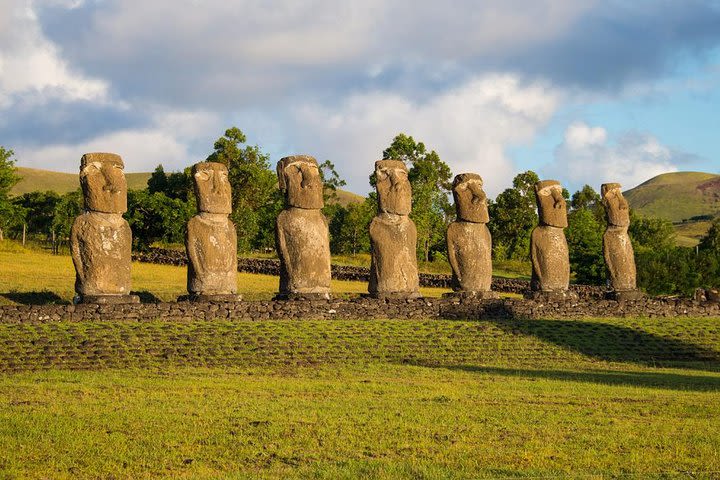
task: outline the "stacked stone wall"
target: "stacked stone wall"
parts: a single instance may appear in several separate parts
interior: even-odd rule
[[[137,252],[133,254],[133,260],[143,262],[168,265],[183,266],[187,264],[187,258],[184,251],[154,248],[144,252]],[[243,258],[238,257],[238,271],[246,273],[273,275],[279,275],[280,268],[278,259]],[[332,278],[339,280],[369,282],[369,268],[356,266],[331,265]],[[530,288],[529,281],[520,279],[493,278],[492,285],[492,290],[504,293],[522,294]],[[420,286],[427,287],[451,288],[451,275],[420,273]],[[588,285],[571,285],[570,289],[578,293],[581,298],[602,298],[605,290],[603,287]]]
[[[637,316],[647,317],[720,316],[720,304],[686,299],[660,298],[620,303],[616,301],[582,299],[575,302],[544,302],[521,299],[512,299],[459,301],[455,299],[421,299],[400,301],[378,300],[364,297],[360,298],[324,301],[254,301],[231,303],[185,302],[112,305],[82,304],[76,305],[22,305],[0,306],[0,323],[44,323],[62,321],[145,321],[160,319],[170,321],[188,321],[193,319],[212,320],[329,319],[485,319],[523,318],[530,319],[550,318],[555,319],[573,319],[593,317],[614,317]]]

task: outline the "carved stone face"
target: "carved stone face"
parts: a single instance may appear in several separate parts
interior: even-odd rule
[[[541,225],[552,226],[562,228],[568,227],[567,216],[566,202],[562,195],[562,188],[559,182],[552,180],[544,180],[536,183],[535,188],[538,211]]]
[[[411,186],[408,177],[408,171],[403,161],[395,160],[380,160],[375,163],[376,187],[378,198],[378,208],[379,212],[396,214],[401,215],[407,215],[411,212],[412,198]]]
[[[482,178],[478,174],[470,173],[464,173],[456,176],[453,182],[453,194],[458,220],[476,223],[488,223],[489,217],[487,202],[487,198],[482,188],[483,184]]]
[[[90,211],[121,214],[127,212],[127,184],[123,171],[124,165],[120,156],[112,153],[87,153],[81,158],[80,181],[84,197],[85,209]]]
[[[197,207],[200,212],[219,214],[230,214],[232,211],[232,205],[231,188],[228,177],[228,169],[224,164],[215,162],[201,162],[194,165],[192,169],[192,173],[194,182],[194,189],[197,202]]]
[[[629,226],[630,222],[629,211],[629,206],[627,201],[624,197],[621,190],[621,185],[617,183],[610,183],[601,185],[602,202],[605,208],[608,224],[622,227]]]
[[[312,156],[302,155],[284,157],[276,164],[280,190],[285,193],[287,206],[306,209],[320,209],[324,206],[323,193],[323,184],[316,159]]]

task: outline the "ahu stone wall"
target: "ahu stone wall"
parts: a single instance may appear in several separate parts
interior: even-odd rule
[[[619,302],[612,300],[581,299],[577,301],[545,302],[511,298],[483,300],[427,299],[391,300],[360,297],[351,299],[307,301],[256,301],[225,303],[187,302],[103,305],[91,304],[65,305],[20,305],[0,306],[0,323],[45,323],[61,321],[148,321],[160,319],[169,321],[210,320],[240,320],[257,321],[275,319],[426,319],[509,319],[513,318],[536,319],[573,319],[593,317],[651,317],[720,316],[720,304],[686,299],[650,298],[629,302]]]

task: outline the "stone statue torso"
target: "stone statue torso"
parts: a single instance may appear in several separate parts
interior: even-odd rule
[[[449,225],[447,232],[447,242],[449,258],[453,271],[453,290],[458,291],[473,292],[490,291],[492,279],[491,236],[487,224],[459,221],[455,221]]]
[[[632,291],[636,289],[636,268],[634,258],[634,253],[630,238],[627,232],[628,226],[615,226],[609,225],[603,236],[603,245],[604,255],[610,280],[613,290],[618,291]]]
[[[75,220],[71,229],[71,246],[73,262],[76,268],[76,277],[75,290],[80,295],[129,295],[131,282],[130,271],[132,240],[131,230],[127,221],[119,214],[94,212],[90,211],[78,216]]]
[[[419,281],[416,254],[417,232],[414,222],[407,216],[384,213],[380,213],[373,218],[369,228],[372,255],[369,288],[369,293],[417,292],[419,288]]]
[[[217,219],[201,214],[193,217],[188,221],[186,247],[189,261],[188,266],[188,291],[197,294],[237,294],[237,236],[234,224],[227,216],[222,215]]]
[[[291,207],[284,210],[278,215],[276,225],[276,239],[281,266],[280,283],[280,293],[328,293],[330,289],[331,272],[328,224],[326,218],[319,209],[307,209]]]
[[[536,290],[547,291],[568,290],[570,273],[569,262],[569,253],[568,246],[563,228],[548,226],[538,226],[532,231],[531,240],[531,255],[533,270],[532,281]]]

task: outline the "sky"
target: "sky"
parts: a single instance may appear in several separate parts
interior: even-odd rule
[[[366,195],[373,165],[398,132],[408,134],[438,153],[455,173],[479,172],[491,197],[508,187],[516,174],[531,168],[543,178],[560,180],[572,193],[587,183],[599,191],[600,183],[619,182],[628,189],[662,172],[693,170],[720,173],[720,2],[716,0],[486,0],[442,2],[419,0],[258,0],[0,0],[0,145],[15,150],[17,165],[77,173],[83,152],[112,151],[124,157],[126,172],[151,171],[160,163],[171,172],[205,159],[227,127],[237,126],[275,162],[286,155],[303,154],[331,160],[351,191]]]

